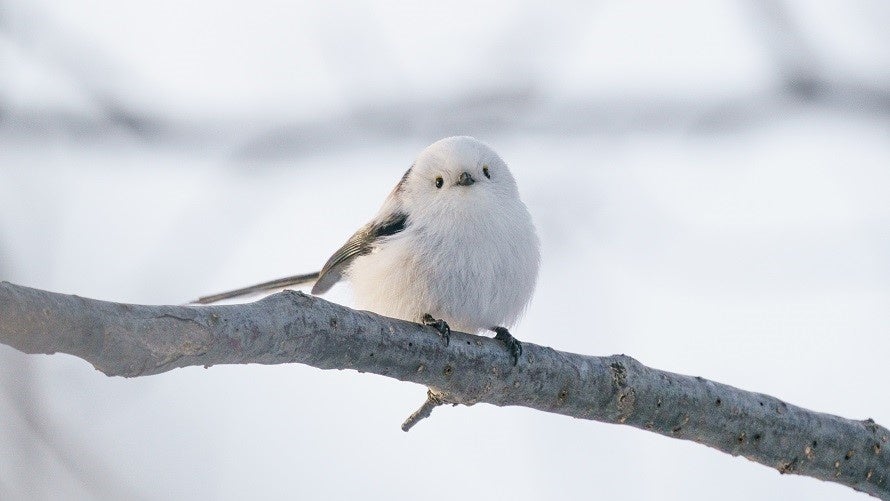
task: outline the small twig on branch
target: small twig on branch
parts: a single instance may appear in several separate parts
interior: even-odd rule
[[[444,393],[437,392],[432,389],[428,389],[427,394],[427,398],[423,405],[408,417],[401,426],[402,431],[407,432],[421,420],[429,417],[435,407],[442,405],[446,403],[446,398]]]
[[[358,311],[290,290],[247,304],[216,306],[150,306],[113,303],[42,291],[0,282],[0,341],[26,353],[68,353],[85,359],[105,374],[129,377],[151,375],[181,367],[257,363],[301,363],[324,369],[354,369],[421,384],[436,390],[404,426],[409,427],[430,413],[439,401],[468,405],[483,402],[500,406],[517,405],[579,418],[632,426],[670,437],[693,441],[776,469],[781,473],[804,475],[841,484],[890,501],[890,430],[869,419],[858,421],[806,410],[773,397],[694,377],[652,369],[627,356],[594,357],[562,352],[526,342],[519,364],[514,367],[502,344],[490,338],[454,332],[447,347],[433,328]]]

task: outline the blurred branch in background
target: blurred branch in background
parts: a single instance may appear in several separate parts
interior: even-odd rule
[[[23,2],[0,4],[0,37],[71,81],[99,113],[75,113],[47,108],[17,108],[0,101],[0,138],[39,141],[57,136],[74,137],[85,143],[101,143],[120,134],[131,135],[145,142],[193,150],[228,151],[238,159],[290,158],[330,151],[340,151],[374,142],[399,140],[409,136],[440,137],[460,130],[471,134],[546,133],[563,135],[620,134],[635,131],[679,131],[706,133],[759,126],[801,107],[824,108],[846,114],[863,115],[890,123],[890,89],[873,81],[831,78],[822,69],[818,55],[783,1],[752,0],[745,3],[755,29],[780,78],[780,86],[768,92],[731,98],[670,95],[653,97],[557,98],[532,80],[520,79],[493,89],[465,88],[455,96],[408,96],[370,103],[350,98],[347,111],[313,119],[273,118],[265,115],[219,116],[183,116],[165,108],[146,109],[134,103],[121,89],[140,89],[156,96],[160,92],[114,63],[99,50],[85,47],[36,8]],[[515,36],[510,40],[526,43],[525,37]]]
[[[51,110],[18,115],[8,103],[0,102],[0,130],[6,129],[33,137],[49,133],[70,135],[75,137],[125,132],[141,137],[157,135],[159,124],[129,103],[120,89],[138,89],[137,82],[102,53],[100,49],[85,46],[83,42],[57,24],[36,5],[26,2],[13,2],[7,0],[0,3],[0,38],[74,86],[98,112],[98,116],[90,114],[79,115],[63,112],[55,113]],[[118,85],[122,80],[127,81],[126,85]],[[11,67],[3,70],[10,73]]]
[[[760,126],[801,105],[800,96],[777,94],[708,102],[662,99],[621,101],[617,100],[550,103],[529,88],[471,95],[456,99],[368,106],[327,120],[270,124],[260,130],[244,123],[269,123],[261,117],[247,117],[242,120],[182,121],[161,118],[153,119],[151,128],[139,127],[139,138],[145,142],[192,150],[229,150],[236,159],[289,159],[326,152],[343,151],[373,143],[400,140],[410,136],[441,137],[461,130],[469,134],[546,133],[567,136],[596,134],[615,135],[636,131],[681,131],[707,133]],[[109,135],[135,130],[129,120],[117,121],[31,112],[9,116],[0,126],[0,133],[10,139],[33,140],[47,135],[75,136],[86,144],[106,142]],[[807,100],[805,106],[813,106],[885,120],[890,126],[890,93],[866,87],[831,85]]]
[[[779,0],[749,0],[748,5],[754,17],[753,25],[760,32],[764,47],[771,58],[783,82],[783,87],[788,93],[806,101],[816,100],[826,87],[816,53],[810,46],[801,30],[788,10],[787,2]]]
[[[64,472],[77,487],[67,494],[86,493],[93,499],[144,499],[122,481],[113,467],[97,458],[89,444],[80,442],[67,434],[65,427],[59,426],[50,415],[43,411],[36,386],[38,378],[30,360],[16,353],[3,351],[0,356],[0,388],[4,391],[0,398],[9,404],[8,412],[0,413],[4,418],[3,432],[0,437],[4,445],[3,468],[4,475],[0,480],[0,494],[8,489],[9,495],[3,499],[15,499],[23,496],[29,499],[51,499],[58,494],[59,485],[66,485],[57,478],[53,482],[47,481],[46,474]]]
[[[804,31],[790,11],[788,2],[779,0],[749,0],[748,5],[755,21],[752,24],[761,36],[757,38],[762,41],[764,48],[771,58],[782,82],[782,91],[802,102],[833,107],[841,111],[871,114],[885,118],[890,117],[890,89],[879,86],[877,82],[829,78],[820,60],[820,55],[811,45]]]
[[[28,359],[13,352],[0,352],[0,409],[5,425],[0,433],[0,442],[7,453],[0,457],[4,474],[0,480],[0,497],[7,499],[12,498],[14,492],[27,493],[28,497],[35,499],[45,498],[41,483],[30,472],[43,470],[38,452],[37,442],[33,440],[32,434],[24,431],[22,424],[28,421],[24,416],[38,416],[34,387],[33,374]]]

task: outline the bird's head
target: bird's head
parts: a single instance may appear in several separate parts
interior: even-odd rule
[[[397,195],[413,217],[468,217],[503,207],[508,208],[519,199],[516,183],[505,162],[487,145],[471,137],[465,136],[454,136],[437,141],[422,151],[411,168],[396,188]]]

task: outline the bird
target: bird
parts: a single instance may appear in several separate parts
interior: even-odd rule
[[[505,345],[515,366],[522,354],[522,345],[509,331],[522,316],[534,293],[540,264],[540,243],[530,212],[521,199],[516,182],[506,163],[490,146],[470,136],[453,136],[436,141],[421,152],[386,198],[376,215],[350,237],[327,261],[319,272],[293,276],[202,298],[195,302],[204,304],[261,291],[314,282],[311,293],[322,295],[343,279],[351,283],[357,308],[390,317],[421,323],[435,328],[447,346],[452,330],[474,334],[489,330]]]

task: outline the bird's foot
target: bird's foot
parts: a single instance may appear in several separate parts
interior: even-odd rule
[[[436,319],[431,315],[427,313],[423,315],[422,321],[424,325],[430,326],[435,328],[443,338],[447,347],[449,345],[450,341],[451,330],[449,326],[444,320],[440,319]]]
[[[495,339],[504,342],[513,358],[513,365],[516,366],[519,358],[522,354],[522,343],[512,336],[506,328],[502,327],[495,327],[490,330],[495,331]]]

